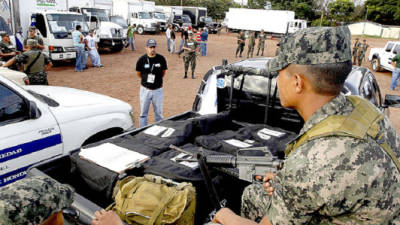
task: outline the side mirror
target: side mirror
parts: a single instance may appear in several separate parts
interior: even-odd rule
[[[384,106],[385,108],[390,107],[400,108],[400,96],[392,95],[386,95],[385,97]]]
[[[29,101],[28,103],[29,115],[29,119],[36,119],[40,117],[40,112],[38,108],[37,107],[36,103],[32,101]]]

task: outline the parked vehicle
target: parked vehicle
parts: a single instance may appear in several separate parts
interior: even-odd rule
[[[1,67],[0,65],[0,75],[18,84],[19,85],[29,85],[29,80],[28,76],[24,73],[19,71],[12,70],[6,67]]]
[[[193,27],[196,28],[204,27],[207,23],[211,23],[212,22],[212,18],[210,22],[210,20],[205,21],[205,19],[207,16],[207,8],[203,7],[193,7],[185,6],[181,9],[183,9],[183,13],[184,15],[188,15],[190,17],[191,21]]]
[[[126,39],[126,35],[124,36],[123,28],[119,25],[110,21],[109,17],[112,12],[112,7],[113,3],[112,0],[68,0],[69,11],[75,12],[79,13],[83,15],[87,24],[90,29],[94,29],[96,39],[98,39],[98,44],[99,48],[109,49],[113,51],[119,51],[123,50],[124,42]]]
[[[29,167],[38,163],[53,160],[64,155],[68,155],[71,151],[84,145],[116,135],[134,128],[132,107],[126,103],[110,97],[70,88],[34,85],[20,86],[0,75],[0,150],[1,154],[0,161],[0,187],[25,177],[26,171]]]
[[[127,35],[128,25],[126,21],[122,16],[114,15],[115,16],[110,16],[110,21],[121,26],[123,30],[123,37],[126,37]]]
[[[76,25],[81,24],[83,33],[88,33],[88,28],[85,23],[82,15],[75,13],[67,12],[67,8],[66,1],[56,0],[48,4],[43,4],[38,1],[29,1],[17,0],[12,2],[11,8],[14,9],[10,11],[12,20],[12,33],[14,34],[21,29],[24,36],[27,36],[29,26],[32,24],[37,27],[37,34],[43,39],[45,48],[44,48],[43,52],[47,55],[54,61],[58,60],[73,59],[76,57],[71,32],[75,27]],[[11,37],[12,42],[16,40]],[[24,42],[21,38],[20,43]],[[2,3],[7,4],[7,1]]]
[[[189,27],[192,26],[191,21],[189,16],[185,15],[183,15],[183,7],[181,6],[162,6],[158,5],[156,6],[155,7],[156,11],[162,12],[166,15],[167,23],[172,25],[175,32],[178,32],[185,27]]]
[[[275,10],[254,9],[236,8],[229,8],[224,21],[228,29],[235,31],[240,30],[259,31],[263,30],[267,33],[282,35],[288,33],[292,33],[300,29],[307,28],[307,24],[305,20],[295,20],[295,11]]]
[[[168,25],[167,21],[166,16],[163,12],[158,12],[156,11],[150,14],[154,17],[152,18],[155,19],[159,25],[160,31],[164,31],[167,30],[167,23]]]
[[[393,71],[394,69],[392,65],[391,64],[391,59],[396,55],[400,53],[400,42],[388,41],[390,42],[387,42],[384,48],[371,48],[369,54],[368,59],[371,63],[372,70],[377,71],[377,72],[383,70]]]
[[[304,122],[295,110],[282,107],[277,92],[276,78],[253,74],[252,69],[263,69],[269,58],[256,58],[214,67],[207,72],[205,76],[194,101],[192,110],[172,117],[159,122],[92,145],[94,147],[106,143],[110,143],[151,156],[150,160],[143,163],[141,168],[136,168],[126,171],[124,175],[142,176],[144,172],[160,175],[178,182],[189,181],[196,187],[197,198],[196,215],[196,224],[203,224],[205,220],[213,208],[213,202],[204,184],[204,179],[198,166],[179,163],[175,158],[181,153],[168,148],[170,142],[190,152],[199,152],[200,136],[216,149],[235,149],[252,146],[257,146],[257,142],[264,140],[262,146],[266,146],[272,152],[282,157],[285,144],[299,132]],[[93,215],[93,211],[107,206],[113,202],[111,196],[113,184],[122,177],[115,173],[110,173],[103,168],[80,159],[79,150],[70,155],[38,166],[33,172],[41,174],[45,173],[60,182],[66,182],[75,187],[77,192],[85,197],[80,198],[75,205],[76,209],[87,215]],[[373,74],[367,68],[359,67],[354,67],[347,79],[342,93],[359,95],[369,100],[382,110],[386,110],[389,105],[383,101],[379,87]],[[243,189],[248,183],[240,180],[233,176],[237,171],[216,170],[209,167],[210,175],[218,184],[217,192],[220,198],[228,200],[229,207],[238,212],[240,206],[240,199]],[[75,167],[71,170],[71,165],[84,165],[96,172],[96,178],[92,179],[84,175],[86,172]],[[101,180],[101,188],[95,188],[93,181]],[[273,142],[274,136],[279,134],[283,138]],[[219,142],[215,140],[218,135],[226,137]],[[266,132],[274,135],[263,135],[261,131],[264,127]],[[250,127],[256,128],[250,132],[242,130]],[[239,134],[247,134],[239,140]],[[396,103],[400,102],[399,96]]]

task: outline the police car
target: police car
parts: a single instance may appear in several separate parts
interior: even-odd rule
[[[0,75],[0,187],[25,177],[27,168],[39,162],[52,159],[67,154],[72,150],[76,149],[88,143],[104,139],[134,128],[133,113],[131,105],[116,99],[102,95],[70,88],[46,86],[21,86]]]

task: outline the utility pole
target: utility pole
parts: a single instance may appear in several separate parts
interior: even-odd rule
[[[367,20],[368,8],[368,4],[367,7],[365,17],[363,29],[362,36],[364,37],[365,28]]]

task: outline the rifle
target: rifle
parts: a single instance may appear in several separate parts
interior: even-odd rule
[[[250,182],[254,182],[256,181],[255,177],[258,176],[264,177],[266,173],[275,173],[282,168],[283,164],[283,160],[277,158],[272,155],[267,147],[256,147],[252,148],[241,149],[237,151],[237,156],[223,155],[206,155],[200,152],[195,155],[195,159],[191,158],[185,159],[183,158],[175,160],[180,161],[186,161],[197,162],[199,158],[203,158],[204,163],[210,166],[217,167],[229,167],[238,169],[238,173],[234,171],[230,170],[231,171],[223,170],[223,171],[242,180]],[[175,146],[171,145],[170,148],[182,152],[189,153]]]

